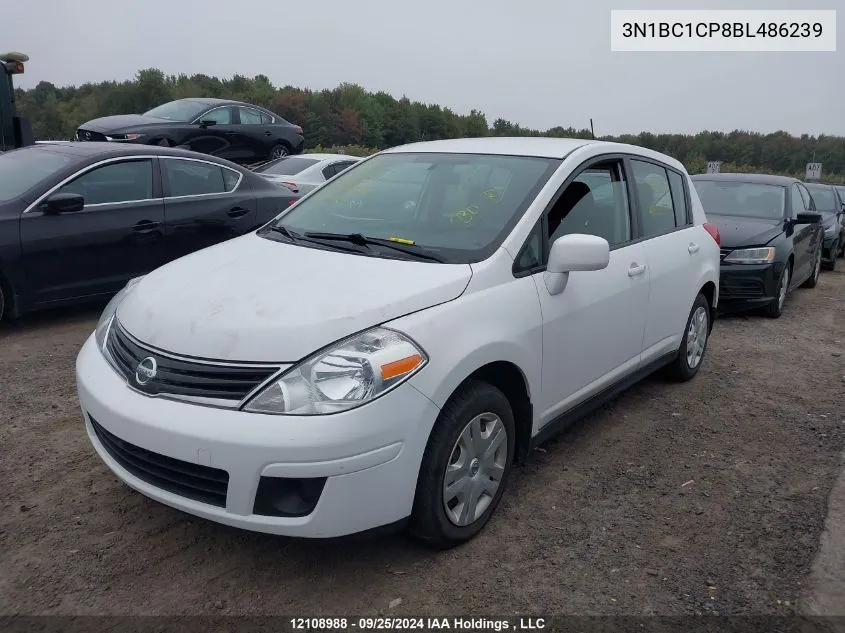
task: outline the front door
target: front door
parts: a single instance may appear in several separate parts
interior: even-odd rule
[[[813,237],[816,231],[815,225],[809,224],[793,224],[794,265],[793,276],[791,281],[793,285],[804,280],[812,274],[815,261],[813,257],[815,254]],[[796,183],[791,186],[791,197],[792,219],[796,219],[799,213],[811,212],[810,196],[803,191]]]
[[[47,214],[37,206],[22,216],[20,230],[25,270],[34,301],[40,303],[116,292],[132,278],[149,272],[164,263],[164,209],[153,159],[118,160],[88,170],[53,193],[77,193],[85,198],[85,208],[78,212],[55,215]]]
[[[639,367],[649,299],[649,275],[644,244],[635,242],[628,185],[621,159],[597,159],[592,161],[565,185],[546,215],[546,230],[550,236],[548,244],[563,235],[576,233],[596,235],[607,239],[611,249],[609,265],[601,271],[570,272],[566,286],[560,294],[549,294],[542,271],[533,275],[539,296],[543,320],[542,392],[537,399],[542,425]]]
[[[245,151],[242,134],[235,118],[235,108],[230,106],[220,106],[209,111],[199,117],[198,121],[192,124],[192,129],[189,134],[187,144],[192,151],[217,156],[224,159],[236,161]],[[213,121],[214,125],[206,125],[200,121]]]

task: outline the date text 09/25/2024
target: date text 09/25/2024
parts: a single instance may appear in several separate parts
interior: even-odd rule
[[[465,617],[446,618],[442,617],[362,617],[358,618],[328,617],[324,618],[317,617],[313,618],[290,618],[291,629],[295,631],[346,631],[350,630],[365,631],[388,630],[400,631],[409,630],[423,631],[440,630],[454,630],[466,632],[483,631],[538,631],[546,628],[546,619],[521,617],[496,619]]]

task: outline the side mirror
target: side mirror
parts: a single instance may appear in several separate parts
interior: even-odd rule
[[[798,213],[794,221],[795,224],[814,224],[822,222],[822,216],[820,213],[808,212],[803,213]]]
[[[85,200],[82,195],[71,193],[58,193],[51,196],[40,205],[45,214],[51,215],[77,212],[83,210],[85,206]]]
[[[568,273],[578,271],[592,271],[605,269],[609,265],[610,247],[608,241],[598,236],[583,234],[571,234],[562,236],[552,244],[544,278],[548,291],[552,294],[558,294],[563,291],[568,280]]]
[[[210,119],[204,119],[200,121],[200,127],[204,128],[216,125],[217,121]]]

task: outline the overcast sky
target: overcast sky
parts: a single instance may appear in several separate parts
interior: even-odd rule
[[[218,76],[266,74],[275,84],[324,89],[346,81],[411,99],[444,105],[462,113],[479,107],[491,123],[497,116],[541,130],[555,125],[587,127],[592,116],[598,135],[640,131],[665,132],[746,129],[767,132],[783,129],[793,133],[845,135],[845,42],[840,34],[836,53],[610,53],[610,9],[839,9],[837,31],[845,34],[845,4],[840,0],[819,0],[811,5],[795,0],[663,0],[344,0],[223,2],[218,0],[28,0],[4,4],[2,49],[25,52],[32,58],[16,84],[26,89],[45,79],[59,86],[132,77],[138,69],[156,67],[168,74],[201,73]]]

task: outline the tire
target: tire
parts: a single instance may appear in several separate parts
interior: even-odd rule
[[[439,415],[426,447],[418,479],[410,525],[411,534],[429,545],[442,549],[448,549],[471,539],[481,531],[495,510],[505,489],[512,468],[516,436],[513,412],[507,399],[500,390],[484,382],[474,381],[465,385],[450,398]],[[463,481],[470,497],[477,494],[475,505],[446,492],[447,469],[459,475],[454,482]],[[479,460],[475,447],[480,444],[481,451],[494,446],[492,458]],[[498,485],[488,476],[492,471],[499,477]],[[475,429],[479,444],[472,441],[473,435],[470,429]],[[496,437],[502,437],[504,441],[494,444]],[[486,434],[492,442],[486,442]]]
[[[778,298],[766,306],[763,310],[764,315],[770,318],[778,318],[781,316],[785,302],[789,289],[789,284],[791,280],[791,264],[787,263],[784,268],[778,285],[777,294]]]
[[[269,155],[268,160],[274,160],[286,156],[290,155],[290,150],[286,145],[282,143],[278,143],[271,148]]]
[[[830,253],[831,255],[831,262],[827,265],[827,269],[831,271],[835,271],[839,250],[840,252],[840,247],[838,243],[832,245]]]
[[[164,139],[160,139],[157,143],[157,145],[164,147],[171,147],[174,145],[173,144],[169,139],[163,138]]]
[[[821,266],[822,249],[820,244],[817,250],[813,272],[810,277],[802,284],[801,288],[815,288],[818,282]]]
[[[2,322],[5,314],[6,303],[3,286],[2,282],[0,282],[0,322]]]
[[[711,326],[711,314],[709,302],[703,294],[699,293],[694,302],[687,320],[682,341],[675,361],[667,367],[667,374],[670,379],[677,382],[683,382],[691,380],[698,372],[704,360]]]

